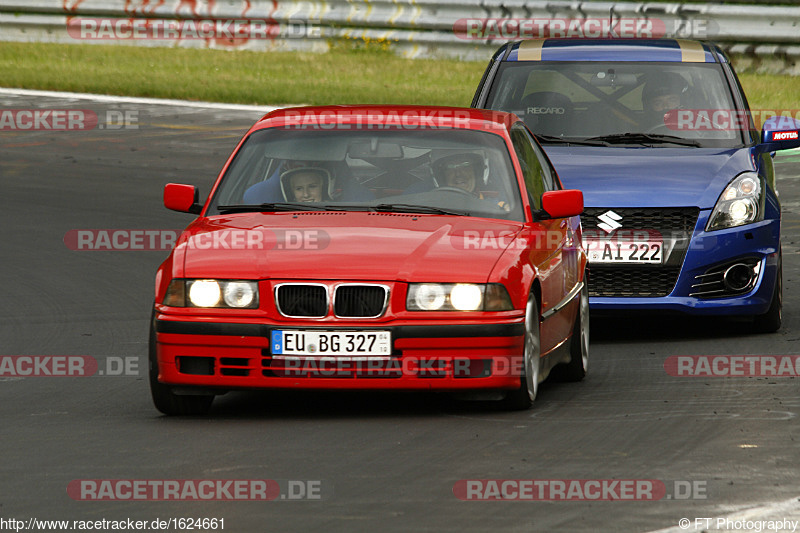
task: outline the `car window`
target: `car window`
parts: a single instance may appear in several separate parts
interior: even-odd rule
[[[442,209],[475,216],[516,220],[524,220],[518,183],[504,138],[496,133],[455,128],[412,128],[392,127],[368,128],[326,129],[271,128],[254,132],[242,145],[227,170],[212,200],[210,215],[220,206],[247,205],[282,202],[304,202],[334,209],[343,206],[365,209],[400,204]]]
[[[701,146],[730,147],[740,145],[749,120],[741,110],[737,110],[720,65],[658,62],[507,62],[502,64],[487,100],[487,108],[517,113],[535,135],[578,139],[623,133],[653,133],[697,140]],[[744,127],[736,124],[744,118]]]
[[[513,145],[523,173],[524,181],[534,209],[541,209],[541,197],[544,192],[553,189],[552,185],[547,183],[545,175],[550,173],[546,172],[541,160],[538,156],[534,147],[534,143],[523,126],[519,125],[515,125],[511,131],[511,137]]]
[[[542,170],[542,177],[544,184],[544,191],[550,191],[557,190],[561,188],[557,178],[557,174],[554,168],[542,149],[533,138],[528,130],[525,127],[521,128],[524,135],[530,144],[539,160]]]

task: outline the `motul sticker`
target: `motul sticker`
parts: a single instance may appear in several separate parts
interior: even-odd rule
[[[797,140],[799,137],[798,131],[788,131],[784,132],[774,132],[772,138],[773,141],[784,140]]]

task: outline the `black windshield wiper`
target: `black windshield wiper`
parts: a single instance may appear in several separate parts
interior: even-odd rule
[[[277,203],[247,204],[239,204],[218,206],[217,209],[223,214],[241,212],[261,212],[294,211],[326,211],[327,207],[308,203],[275,202]]]
[[[573,145],[598,146],[609,146],[608,142],[598,139],[592,138],[588,139],[576,138],[564,138],[556,136],[542,135],[535,135],[543,144],[553,143]]]
[[[461,211],[451,210],[435,207],[414,204],[394,203],[389,204],[379,204],[371,207],[376,211],[381,212],[403,212],[427,214],[436,214],[462,216],[468,216],[471,214],[466,211]]]
[[[591,137],[584,140],[591,141],[599,141],[614,144],[622,144],[629,143],[638,144],[659,143],[668,143],[686,146],[691,146],[698,147],[702,145],[696,140],[684,138],[672,135],[645,133],[630,133],[622,133]]]
[[[356,204],[348,204],[330,205],[324,205],[326,211],[373,211],[372,207],[368,205]]]

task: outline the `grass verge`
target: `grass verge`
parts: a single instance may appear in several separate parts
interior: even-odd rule
[[[0,82],[4,87],[81,92],[263,105],[387,103],[453,105],[469,105],[487,62],[472,62],[406,59],[384,50],[335,49],[328,53],[264,52],[136,47],[108,45],[67,45],[32,43],[0,43]]]
[[[445,60],[406,59],[380,48],[335,48],[329,53],[261,52],[174,48],[133,47],[114,45],[71,45],[36,43],[0,43],[0,84],[7,87],[265,105],[385,103],[447,105],[465,106],[469,104],[489,58],[480,62]],[[752,109],[800,109],[800,77],[745,73],[740,76]]]

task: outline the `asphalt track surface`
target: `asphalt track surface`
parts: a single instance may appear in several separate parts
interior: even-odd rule
[[[232,393],[217,399],[209,418],[164,418],[152,407],[145,375],[148,325],[155,270],[167,251],[72,251],[64,243],[65,234],[74,229],[183,229],[191,216],[167,211],[160,202],[165,182],[195,183],[205,195],[233,146],[260,113],[0,94],[0,109],[92,109],[103,119],[108,110],[135,112],[137,129],[94,128],[88,131],[0,131],[2,260],[0,264],[0,356],[92,356],[104,370],[125,359],[139,365],[124,376],[0,378],[0,518],[79,520],[224,518],[224,531],[646,531],[677,526],[679,518],[717,517],[756,506],[791,500],[800,494],[800,381],[796,378],[685,378],[668,376],[662,365],[671,355],[797,355],[800,336],[800,295],[795,281],[800,274],[800,156],[782,154],[776,159],[784,214],[785,325],[776,335],[751,335],[742,323],[704,319],[636,317],[593,318],[590,372],[584,383],[543,385],[536,406],[528,412],[503,412],[486,403],[463,403],[428,394],[350,393]],[[322,499],[298,501],[74,501],[66,491],[71,480],[130,479],[146,480],[265,479],[278,481],[286,497],[289,481],[318,481]],[[661,480],[670,496],[657,501],[459,501],[452,489],[460,479],[604,480]],[[702,488],[687,500],[675,484]]]

